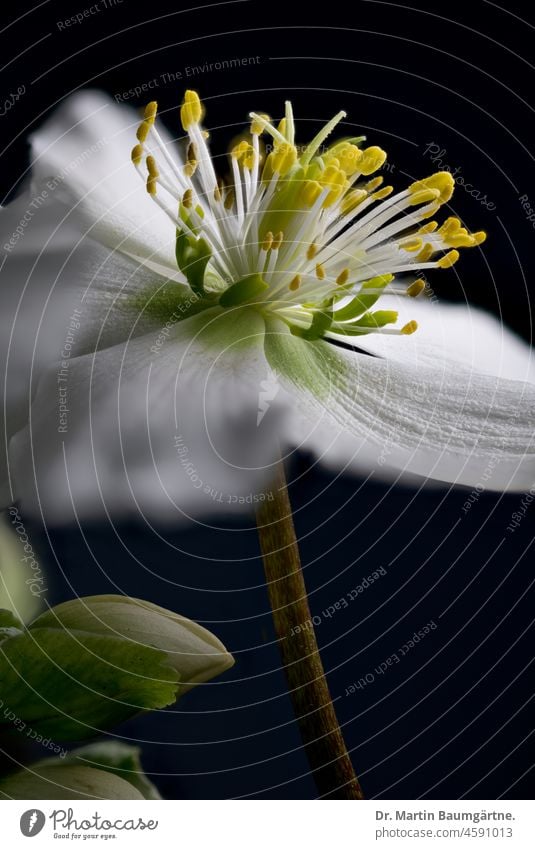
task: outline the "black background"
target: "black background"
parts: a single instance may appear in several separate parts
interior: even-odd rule
[[[439,273],[431,282],[438,297],[484,305],[529,340],[531,331],[530,293],[533,289],[533,229],[518,199],[526,193],[535,207],[533,148],[533,27],[526,4],[414,2],[410,4],[365,0],[321,5],[230,2],[180,10],[175,3],[113,3],[68,29],[57,24],[92,4],[47,2],[5,10],[0,36],[3,96],[24,85],[27,91],[0,121],[2,136],[1,196],[11,195],[27,165],[26,136],[70,93],[87,86],[101,87],[114,96],[157,78],[159,87],[127,102],[137,106],[156,96],[168,128],[178,127],[178,110],[185,87],[196,87],[205,101],[214,150],[221,154],[252,108],[279,115],[285,98],[292,98],[301,140],[309,137],[340,107],[348,111],[347,128],[388,149],[392,181],[398,186],[437,170],[424,150],[432,143],[443,149],[442,164],[459,170],[480,197],[458,187],[453,206],[473,230],[485,229],[490,236],[482,251],[466,252],[454,272]],[[506,528],[522,497],[483,493],[465,515],[466,490],[393,488],[323,471],[301,454],[288,469],[312,610],[317,616],[381,565],[387,574],[332,619],[324,616],[317,632],[339,716],[368,798],[527,798],[531,797],[532,660],[532,509],[513,535]],[[169,711],[136,719],[119,729],[120,737],[142,741],[145,765],[166,798],[313,798],[315,791],[300,744],[278,658],[253,525],[245,531],[242,523],[217,529],[200,525],[175,533],[164,527],[160,538],[143,525],[89,526],[36,537],[51,580],[50,604],[78,594],[119,591],[148,599],[203,622],[220,636],[238,659],[235,668],[212,684],[196,689]],[[349,684],[370,673],[431,619],[439,626],[397,665],[353,696],[344,695]],[[201,67],[237,57],[259,57],[258,62],[225,71]],[[173,83],[161,81],[164,74],[183,75]]]

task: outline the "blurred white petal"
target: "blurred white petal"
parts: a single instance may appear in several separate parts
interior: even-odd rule
[[[175,249],[175,234],[173,228],[165,226],[165,216],[150,199],[131,162],[131,152],[140,118],[134,109],[116,104],[111,98],[97,91],[85,91],[67,99],[32,137],[33,176],[37,192],[50,185],[49,194],[64,203],[73,219],[79,223],[81,230],[109,247],[153,260],[176,272]]]
[[[103,516],[107,510],[114,517],[141,514],[157,520],[178,520],[203,513],[232,512],[236,507],[251,505],[265,482],[265,468],[273,458],[275,433],[281,411],[274,403],[258,426],[259,392],[269,370],[263,351],[264,325],[259,314],[215,310],[179,322],[163,342],[159,333],[142,336],[118,346],[71,360],[67,368],[66,384],[58,383],[59,366],[49,370],[39,385],[28,426],[12,439],[11,470],[24,513],[41,514],[46,522],[70,521],[74,517]],[[61,419],[59,388],[65,386],[65,416]]]

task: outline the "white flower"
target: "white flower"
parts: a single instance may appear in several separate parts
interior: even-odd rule
[[[483,243],[484,233],[470,234],[452,214],[440,226],[432,217],[452,197],[453,180],[446,171],[418,181],[396,195],[373,174],[386,160],[380,147],[362,148],[362,137],[330,142],[330,134],[346,115],[339,112],[307,146],[297,149],[291,104],[277,127],[265,116],[253,112],[250,130],[230,151],[231,176],[225,183],[218,177],[201,123],[203,108],[195,92],[187,92],[180,112],[185,135],[176,146],[156,125],[156,103],[148,104],[130,157],[134,130],[132,113],[90,93],[69,101],[33,139],[34,184],[54,184],[53,199],[66,203],[66,220],[83,223],[85,251],[93,238],[92,267],[63,290],[65,303],[80,310],[68,360],[44,371],[32,404],[28,422],[11,440],[11,475],[23,504],[53,520],[105,510],[143,513],[158,517],[251,504],[257,496],[260,470],[272,460],[275,435],[287,446],[306,443],[335,461],[377,471],[401,470],[447,482],[474,485],[492,461],[489,490],[529,488],[535,477],[535,452],[532,441],[535,394],[529,348],[479,310],[431,303],[422,271],[452,267],[460,249]],[[262,394],[273,383],[280,387],[260,421]],[[55,346],[59,361],[68,324]]]

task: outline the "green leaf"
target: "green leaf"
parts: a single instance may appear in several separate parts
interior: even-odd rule
[[[111,799],[140,800],[144,798],[140,791],[131,783],[109,771],[72,764],[59,764],[50,762],[46,764],[32,765],[0,780],[0,799],[38,800],[78,800]]]
[[[105,770],[116,775],[132,784],[141,794],[146,799],[159,800],[161,797],[156,787],[146,776],[141,765],[140,755],[141,751],[139,747],[129,745],[117,740],[99,742],[80,747],[70,752],[62,758],[52,758],[37,762],[36,767],[58,764],[72,764]]]
[[[7,639],[0,646],[0,695],[5,707],[37,731],[56,740],[83,739],[142,711],[165,707],[175,701],[179,679],[178,672],[170,666],[166,652],[119,637],[93,634],[82,631],[35,627],[25,633]]]

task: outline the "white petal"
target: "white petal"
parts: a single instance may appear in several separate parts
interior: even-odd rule
[[[264,322],[256,312],[213,310],[183,321],[165,339],[156,333],[136,338],[126,344],[74,359],[68,364],[66,384],[57,384],[58,368],[51,369],[40,383],[28,427],[14,437],[11,446],[12,471],[23,511],[37,515],[41,507],[45,522],[70,521],[74,510],[78,517],[102,516],[106,509],[115,516],[142,513],[156,520],[176,520],[200,513],[228,512],[253,505],[265,478],[264,471],[274,454],[273,436],[281,412],[275,403],[257,426],[260,387],[270,372],[263,352]],[[60,398],[58,389],[65,386],[65,395]]]
[[[37,192],[48,189],[49,197],[60,198],[68,207],[72,215],[91,236],[106,245],[142,257],[148,257],[172,269],[177,268],[174,257],[175,235],[172,224],[150,198],[131,161],[131,151],[136,141],[135,133],[141,117],[131,108],[118,105],[101,92],[87,91],[70,97],[32,137],[33,174]]]
[[[45,206],[36,203],[33,194],[25,192],[0,212],[0,242],[4,250],[0,260],[0,279],[2,306],[0,313],[0,369],[2,381],[3,409],[3,431],[0,437],[0,498],[3,504],[11,501],[6,464],[6,449],[10,436],[24,424],[28,413],[32,380],[36,379],[41,369],[60,357],[61,345],[66,336],[72,302],[66,287],[71,281],[74,274],[71,252],[76,243],[75,231],[64,221],[64,210],[57,205]],[[79,257],[86,256],[85,248],[77,252]]]
[[[535,480],[535,446],[533,437],[535,417],[535,388],[530,384],[473,373],[449,361],[437,361],[434,366],[413,366],[337,349],[325,342],[311,344],[292,336],[282,324],[273,322],[266,337],[266,357],[287,390],[298,395],[312,433],[321,419],[323,424],[331,421],[334,429],[350,434],[358,440],[359,458],[371,471],[386,466],[447,482],[473,486],[479,483],[491,490],[520,490],[531,487]]]
[[[413,335],[400,337],[375,334],[351,338],[351,342],[363,349],[382,357],[416,365],[431,365],[438,359],[446,358],[480,372],[506,378],[535,382],[535,356],[530,346],[490,314],[479,308],[469,305],[433,301],[423,296],[416,299],[389,296],[380,299],[377,309],[398,309],[400,327],[413,318],[418,322],[418,329]]]

